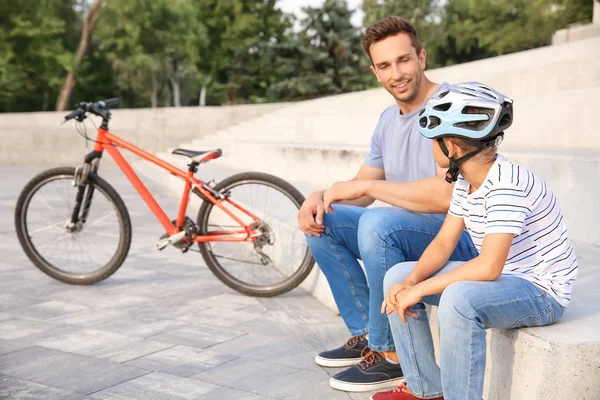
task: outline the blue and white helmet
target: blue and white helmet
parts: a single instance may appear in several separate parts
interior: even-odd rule
[[[422,135],[433,140],[445,136],[452,136],[479,142],[485,142],[487,138],[491,139],[511,126],[513,118],[513,100],[501,93],[496,91],[485,85],[478,82],[467,82],[449,86],[436,93],[425,105],[419,116],[419,130]]]

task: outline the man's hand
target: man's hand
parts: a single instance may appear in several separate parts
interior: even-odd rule
[[[365,195],[366,186],[369,181],[354,180],[344,182],[337,182],[324,192],[323,197],[323,205],[326,212],[333,212],[331,205],[333,203],[345,200],[355,200]]]
[[[386,313],[386,307],[387,309],[387,313],[388,315],[394,312],[398,312],[398,302],[396,297],[400,292],[410,288],[414,286],[413,284],[405,281],[394,285],[389,289],[387,296],[384,300],[381,307],[381,314]]]
[[[325,227],[323,224],[323,215],[324,211],[323,200],[323,191],[317,191],[310,194],[305,200],[298,213],[298,226],[302,232],[311,236],[319,236],[324,231]]]

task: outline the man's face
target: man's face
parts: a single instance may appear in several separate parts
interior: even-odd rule
[[[403,33],[387,38],[372,45],[370,49],[371,57],[373,64],[371,68],[378,80],[384,87],[397,101],[410,104],[415,99],[420,85],[424,69],[425,71],[426,54],[425,50],[421,50],[421,54],[417,55],[416,50],[412,45],[410,35]]]

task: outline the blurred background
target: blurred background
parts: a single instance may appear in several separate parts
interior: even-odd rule
[[[592,22],[593,1],[587,0],[204,0],[0,0],[0,112],[65,110],[79,101],[121,96],[125,107],[168,107],[241,104],[296,101],[367,89],[377,85],[368,68],[369,62],[359,44],[364,29],[383,16],[402,15],[414,24],[428,53],[428,68],[442,67],[548,45],[555,31],[577,24]]]

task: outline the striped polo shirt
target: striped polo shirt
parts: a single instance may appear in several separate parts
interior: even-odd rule
[[[460,175],[454,187],[449,213],[457,217],[462,218],[476,248],[480,252],[484,235],[496,233],[510,233],[515,235],[502,274],[513,275],[527,280],[554,297],[564,307],[570,302],[572,287],[577,274],[577,259],[571,243],[560,207],[554,194],[543,180],[522,166],[512,163],[501,155],[497,155],[496,160],[481,187],[469,194],[470,184]]]

